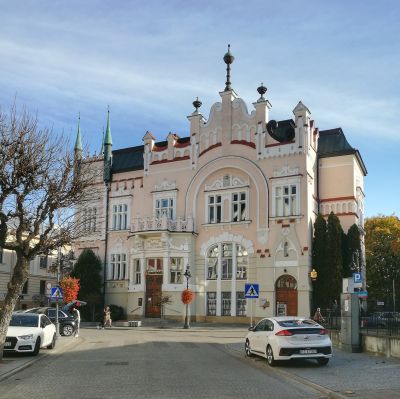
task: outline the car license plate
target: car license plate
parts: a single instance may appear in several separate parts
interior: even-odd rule
[[[304,350],[300,350],[300,354],[316,354],[317,352],[317,350],[315,349],[302,349]]]
[[[6,347],[12,346],[12,343],[10,342],[5,342],[4,345]]]

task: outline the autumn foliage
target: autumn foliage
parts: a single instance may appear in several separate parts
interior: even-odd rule
[[[67,303],[77,299],[80,287],[79,283],[79,279],[71,277],[65,277],[60,281],[60,285],[62,289],[63,293],[64,302]]]
[[[190,304],[193,300],[195,296],[195,294],[192,290],[188,289],[186,289],[182,291],[181,299],[182,299],[183,304]]]

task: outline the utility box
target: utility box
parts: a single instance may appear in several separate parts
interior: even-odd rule
[[[341,338],[342,348],[347,351],[355,353],[361,352],[361,340],[359,322],[359,299],[357,294],[353,293],[342,293],[341,296]]]

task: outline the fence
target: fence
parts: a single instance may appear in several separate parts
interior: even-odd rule
[[[385,336],[400,336],[400,312],[386,311],[378,311],[366,312],[362,311],[360,315],[360,329],[361,333]],[[341,331],[341,313],[340,309],[332,310],[334,309],[322,309],[321,313],[324,319],[323,324],[327,329]]]

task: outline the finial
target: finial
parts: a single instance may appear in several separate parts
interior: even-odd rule
[[[257,89],[257,90],[260,95],[259,101],[265,100],[264,99],[264,95],[267,91],[267,89],[263,84],[262,82],[261,84]]]
[[[225,91],[227,91],[232,90],[231,86],[230,77],[230,66],[233,62],[235,58],[234,57],[230,52],[230,44],[228,44],[228,52],[224,55],[223,59],[224,61],[227,65],[227,77]]]
[[[195,108],[195,112],[198,112],[198,108],[200,108],[202,104],[202,103],[198,98],[197,96],[196,99],[196,100],[192,102],[194,103],[192,103]]]

